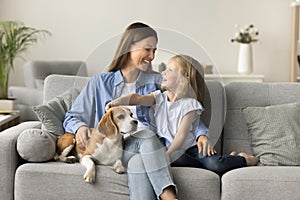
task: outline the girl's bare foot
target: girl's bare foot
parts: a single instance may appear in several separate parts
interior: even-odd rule
[[[247,165],[248,166],[253,166],[257,165],[258,161],[259,163],[259,158],[256,156],[252,156],[247,154],[243,152],[242,152],[237,155],[244,157],[246,159]]]

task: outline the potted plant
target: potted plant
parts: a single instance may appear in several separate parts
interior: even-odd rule
[[[259,34],[258,29],[251,24],[252,25],[248,25],[244,27],[246,28],[239,28],[239,32],[235,33],[235,37],[231,39],[231,42],[236,42],[246,44],[250,44],[256,42],[258,42],[258,38],[257,37]],[[238,28],[238,25],[235,26]]]
[[[29,47],[38,42],[41,36],[52,35],[46,30],[39,30],[31,27],[25,26],[22,22],[14,21],[0,21],[0,99],[8,99],[8,84],[10,71],[14,69],[14,62],[15,58],[20,57],[22,53],[28,50]]]

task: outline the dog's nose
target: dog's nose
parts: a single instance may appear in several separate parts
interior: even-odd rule
[[[136,120],[132,120],[132,123],[135,125],[139,124],[138,123],[138,121]]]

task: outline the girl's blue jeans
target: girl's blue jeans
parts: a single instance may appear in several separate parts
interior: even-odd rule
[[[244,157],[240,156],[222,155],[224,156],[217,155],[207,156],[203,157],[201,153],[200,155],[198,151],[197,145],[191,147],[187,150],[177,159],[171,163],[172,168],[173,167],[190,167],[201,168],[209,170],[214,172],[221,176],[225,173],[233,169],[244,167],[248,166]]]

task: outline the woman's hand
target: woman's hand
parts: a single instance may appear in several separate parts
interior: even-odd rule
[[[209,156],[216,154],[216,151],[210,141],[207,136],[202,135],[200,136],[199,137],[197,143],[199,153],[203,152],[202,153],[203,157],[204,156],[208,155]]]
[[[88,127],[86,126],[82,126],[77,130],[76,135],[76,144],[80,150],[85,151],[87,144],[87,140],[90,136],[90,131]]]

